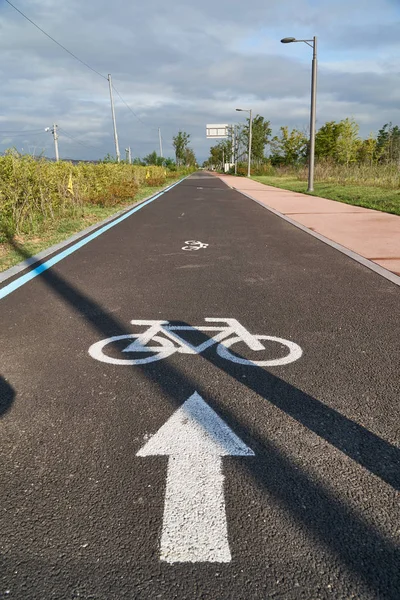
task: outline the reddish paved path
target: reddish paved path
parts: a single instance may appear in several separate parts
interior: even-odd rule
[[[398,216],[322,198],[303,194],[273,187],[245,178],[221,175],[220,178],[231,187],[249,195],[258,201],[314,231],[372,261],[400,277],[400,217]]]

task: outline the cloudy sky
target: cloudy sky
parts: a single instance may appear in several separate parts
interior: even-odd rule
[[[199,160],[207,158],[210,141],[205,139],[205,123],[235,123],[244,119],[244,113],[235,113],[235,107],[251,108],[271,121],[275,133],[282,124],[303,129],[308,127],[311,48],[304,44],[280,44],[281,37],[309,38],[317,34],[319,42],[318,127],[326,121],[353,116],[360,124],[361,134],[367,135],[389,121],[400,124],[400,0],[250,0],[244,1],[216,0],[132,0],[12,0],[13,4],[72,52],[105,77],[111,72],[115,86],[137,117],[116,97],[116,114],[121,152],[130,144],[133,156],[143,156],[158,148],[158,126],[162,132],[165,156],[173,156],[172,137],[180,128],[191,134],[191,144]],[[54,156],[52,136],[43,129],[55,122],[60,126],[60,157],[95,159],[115,152],[107,81],[75,60],[22,17],[4,0],[0,0],[0,152],[13,145],[21,150]]]

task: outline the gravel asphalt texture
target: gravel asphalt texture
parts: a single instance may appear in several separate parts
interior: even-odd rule
[[[283,220],[210,175],[197,173],[0,301],[1,338],[0,421],[0,598],[20,600],[145,600],[150,599],[277,600],[400,600],[400,474],[399,421],[400,291],[397,286]],[[256,456],[223,457],[224,488],[231,563],[166,563],[159,560],[168,457],[160,456],[137,457],[137,452],[196,390]],[[292,364],[263,368],[236,364],[219,357],[214,346],[200,355],[175,354],[163,360],[132,367],[94,361],[87,349],[98,340],[134,332],[133,319],[163,319],[200,327],[206,317],[236,318],[250,333],[281,337],[302,346],[303,356]],[[238,355],[254,360],[267,359],[285,350],[267,342],[265,353],[252,351],[240,342],[234,347]],[[209,246],[192,253],[181,249],[187,240],[198,240]],[[117,346],[109,351],[125,359]]]

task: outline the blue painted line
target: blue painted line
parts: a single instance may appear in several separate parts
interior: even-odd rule
[[[24,275],[18,278],[0,290],[0,299],[4,298],[20,287],[27,283],[65,258],[94,239],[132,215],[133,214],[160,197],[187,178],[183,178],[158,194],[130,210],[110,223],[102,227],[91,234],[50,259]]]

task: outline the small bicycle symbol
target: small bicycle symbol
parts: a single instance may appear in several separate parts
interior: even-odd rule
[[[282,338],[266,335],[252,334],[234,318],[206,318],[207,326],[175,325],[166,320],[132,320],[130,324],[146,328],[143,332],[114,336],[94,343],[89,349],[89,353],[92,358],[105,363],[117,365],[134,365],[145,364],[165,359],[176,353],[183,354],[200,354],[209,348],[215,345],[217,354],[224,359],[241,365],[262,367],[287,365],[299,359],[302,355],[302,348],[294,342]],[[250,350],[263,353],[267,347],[261,342],[267,342],[271,349],[275,347],[278,352],[278,356],[270,357],[266,360],[250,360],[232,353],[228,350],[237,342],[244,342]],[[196,345],[183,338],[179,333],[205,332],[212,335],[205,341]],[[124,348],[119,352],[132,355],[125,358],[115,358],[110,356],[108,348],[121,341],[125,341]],[[283,357],[278,347],[285,348],[286,352]]]
[[[198,251],[196,250],[207,248],[209,244],[202,243],[201,241],[189,240],[190,241],[185,241],[186,246],[182,246],[182,250],[191,251]]]

